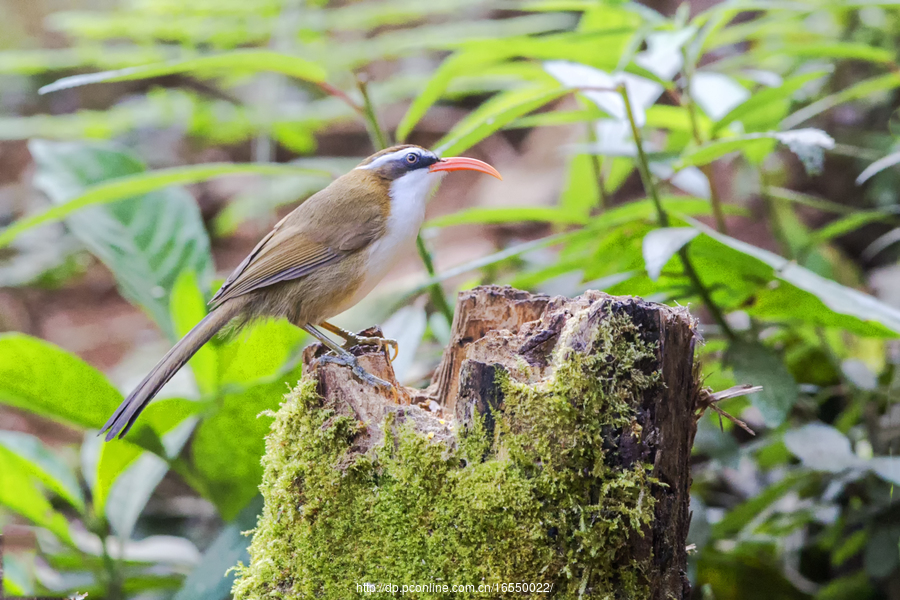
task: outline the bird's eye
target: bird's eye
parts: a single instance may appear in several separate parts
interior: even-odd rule
[[[408,153],[406,156],[406,160],[408,164],[412,165],[417,163],[419,160],[419,155],[415,153]]]

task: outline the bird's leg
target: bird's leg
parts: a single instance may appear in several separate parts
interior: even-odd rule
[[[353,374],[365,382],[375,386],[393,389],[393,385],[386,381],[372,375],[366,371],[360,366],[356,357],[345,349],[338,345],[315,327],[311,325],[307,324],[300,327],[306,331],[315,338],[332,351],[334,355],[328,354],[321,356],[318,360],[324,363],[333,363],[345,366],[350,367]]]
[[[389,355],[389,359],[392,363],[396,359],[399,353],[399,348],[396,340],[379,337],[372,337],[360,336],[333,324],[323,321],[320,325],[327,330],[345,339],[346,343],[343,347],[348,350],[354,346],[373,345],[381,348],[387,346],[392,349],[392,356]]]

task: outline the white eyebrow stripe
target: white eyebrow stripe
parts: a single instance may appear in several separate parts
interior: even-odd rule
[[[362,166],[356,167],[356,169],[376,169],[391,161],[395,160],[411,152],[421,155],[415,148],[405,148],[386,155],[382,156],[370,163]]]

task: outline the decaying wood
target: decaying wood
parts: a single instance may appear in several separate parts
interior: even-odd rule
[[[689,524],[690,453],[696,429],[696,417],[705,397],[697,381],[694,368],[695,323],[685,308],[674,308],[629,297],[615,297],[592,290],[575,299],[531,294],[507,287],[484,286],[460,294],[450,343],[427,391],[399,387],[396,396],[387,390],[377,390],[355,379],[346,368],[333,364],[313,365],[314,357],[323,350],[316,346],[307,349],[304,359],[316,375],[322,397],[345,404],[368,428],[363,447],[371,447],[384,439],[379,427],[388,413],[395,413],[395,422],[413,422],[417,430],[432,433],[447,444],[454,442],[444,422],[452,419],[459,428],[471,423],[475,414],[483,415],[485,428],[492,428],[492,410],[503,410],[503,393],[496,383],[498,370],[505,370],[513,381],[537,383],[552,374],[556,352],[585,352],[600,322],[616,314],[627,314],[638,327],[642,338],[658,347],[655,364],[647,366],[661,374],[662,385],[632,400],[637,430],[612,432],[607,460],[624,468],[638,461],[653,465],[652,476],[664,485],[654,485],[655,519],[633,543],[632,557],[639,560],[651,556],[655,571],[647,574],[653,599],[688,599],[686,538]],[[384,351],[363,353],[357,348],[362,366],[380,378],[397,383]]]

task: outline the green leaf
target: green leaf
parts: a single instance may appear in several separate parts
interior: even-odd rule
[[[784,442],[787,448],[809,469],[833,473],[838,473],[846,469],[859,465],[862,461],[853,453],[850,441],[846,436],[834,427],[818,422],[812,422],[784,433]]]
[[[747,152],[762,145],[771,144],[771,140],[775,140],[788,146],[806,164],[804,159],[808,158],[814,162],[817,158],[820,160],[822,149],[831,149],[834,145],[834,140],[819,129],[803,129],[782,132],[774,131],[748,134],[709,142],[684,152],[681,159],[676,166],[676,170],[693,165],[704,165],[733,152],[740,151]]]
[[[734,342],[728,350],[727,361],[733,369],[735,380],[741,383],[763,386],[763,390],[750,396],[751,402],[762,414],[766,425],[773,428],[779,426],[787,416],[797,399],[798,387],[793,377],[788,371],[783,362],[773,351],[758,343]]]
[[[875,47],[869,44],[846,42],[826,42],[824,43],[788,43],[778,48],[761,52],[755,52],[754,55],[760,58],[771,56],[809,57],[819,60],[826,58],[856,60],[877,63],[893,63],[896,54],[891,50]]]
[[[648,275],[654,282],[658,279],[665,264],[686,244],[699,234],[699,230],[689,227],[684,228],[678,227],[668,227],[651,231],[643,238],[642,251]]]
[[[275,375],[287,366],[289,359],[293,357],[298,358],[297,351],[306,334],[302,330],[283,319],[271,319],[253,324],[241,332],[238,336],[219,348],[219,359],[220,381],[222,386],[233,384],[245,385]]]
[[[159,449],[153,452],[144,451],[135,456],[135,445],[127,446],[125,440],[116,440],[104,444],[98,461],[94,492],[96,510],[103,510],[117,535],[126,539],[130,538],[140,515],[157,486],[169,470],[169,460],[176,458],[188,440],[198,420],[192,415],[202,408],[203,404],[180,399],[167,399],[154,402],[141,414],[141,427],[131,433],[136,440],[146,439],[148,435],[141,435],[147,430],[152,430],[154,438],[159,444]]]
[[[501,58],[486,54],[462,51],[451,56],[441,64],[427,83],[425,88],[416,96],[398,125],[395,134],[398,143],[403,143],[416,125],[433,105],[440,99],[455,78],[477,68],[482,68],[493,62],[497,62]]]
[[[59,457],[38,438],[26,433],[14,431],[0,431],[0,446],[19,458],[30,472],[61,497],[65,499],[77,509],[83,513],[85,507],[84,498],[74,471]]]
[[[441,155],[451,155],[465,151],[514,120],[568,93],[566,88],[541,86],[507,91],[499,93],[457,123],[436,145],[435,151]]]
[[[24,517],[37,525],[44,527],[65,541],[71,541],[68,524],[64,516],[54,510],[37,485],[37,479],[34,475],[24,459],[0,445],[0,506],[4,506]]]
[[[253,49],[249,50],[238,50],[196,58],[177,60],[96,73],[77,75],[61,79],[40,89],[41,94],[95,83],[139,80],[177,74],[189,73],[198,76],[206,76],[215,73],[231,75],[238,73],[255,73],[263,71],[274,72],[314,83],[324,83],[326,76],[325,70],[317,64],[298,57],[265,50]]]
[[[165,447],[164,436],[204,408],[205,404],[178,398],[168,398],[154,401],[145,409],[126,438],[112,440],[103,444],[97,462],[95,475],[93,479],[92,493],[95,510],[105,511],[110,492],[118,479],[132,467],[139,458],[147,454],[149,450],[162,460],[175,455]]]
[[[192,461],[198,476],[204,481],[206,497],[218,507],[223,519],[230,520],[257,494],[262,475],[261,457],[265,448],[264,438],[269,431],[271,418],[259,415],[264,411],[277,409],[283,397],[301,378],[302,373],[299,367],[293,371],[270,382],[254,386],[237,393],[223,395],[212,415],[202,421],[196,429],[191,447]]]
[[[709,250],[716,261],[702,272],[725,277],[720,283],[727,286],[752,286],[753,292],[743,294],[745,301],[749,294],[755,296],[743,307],[748,313],[762,318],[795,319],[827,327],[838,327],[869,336],[893,336],[900,331],[900,312],[868,295],[825,278],[795,263],[775,254],[719,233],[691,218],[684,216],[684,220],[720,244]],[[722,251],[723,247],[737,252],[747,258],[732,262],[723,275],[720,271],[728,254]],[[702,238],[695,238],[690,251],[703,247]]]
[[[895,152],[873,162],[857,177],[856,182],[857,185],[861,185],[878,173],[899,163],[900,163],[900,152]]]
[[[272,176],[306,174],[331,180],[330,174],[324,170],[289,165],[263,164],[210,163],[128,174],[88,185],[78,194],[62,204],[58,204],[38,214],[18,220],[0,233],[0,247],[6,246],[22,233],[37,226],[62,220],[73,213],[86,207],[115,202],[152,192],[175,185],[194,183],[222,176],[245,174],[271,175]],[[30,147],[40,153],[44,150],[43,145],[48,143],[35,140]]]
[[[20,556],[6,552],[2,558],[2,564],[0,564],[0,571],[2,571],[2,588],[8,596],[17,597],[30,597],[35,595],[34,584],[32,573],[33,567],[29,568],[21,558]]]
[[[108,381],[104,375],[80,359],[47,342],[21,334],[10,333],[0,335],[0,402],[43,416],[81,427],[99,429],[124,398]]]
[[[713,525],[713,539],[720,539],[736,535],[746,526],[752,523],[757,515],[800,484],[809,479],[809,472],[800,472],[798,473],[790,473],[779,481],[766,487],[756,495],[727,511],[723,519]]]
[[[873,95],[877,93],[894,89],[900,86],[900,73],[891,73],[874,77],[855,84],[838,92],[824,97],[793,113],[780,122],[783,129],[790,129],[840,104]]]
[[[185,580],[181,588],[174,596],[172,600],[224,600],[231,597],[231,590],[236,574],[227,572],[238,563],[249,564],[249,538],[243,533],[256,527],[258,516],[263,512],[263,500],[261,495],[257,495],[240,513],[234,520],[222,529],[204,553],[200,562]]]
[[[496,224],[516,222],[541,222],[559,224],[586,224],[588,220],[587,215],[577,214],[572,211],[554,207],[512,207],[494,208],[476,207],[432,219],[425,223],[424,227],[446,227],[464,224]]]
[[[861,227],[870,223],[886,221],[894,217],[892,214],[881,211],[861,211],[844,216],[835,220],[812,233],[809,238],[809,245],[814,245],[826,242],[859,229]]]
[[[777,88],[767,88],[752,94],[750,98],[733,109],[713,125],[711,135],[713,136],[733,122],[753,117],[755,113],[766,110],[770,104],[789,99],[808,83],[827,75],[829,71],[817,71],[790,78]]]
[[[560,199],[560,208],[567,213],[576,214],[587,218],[591,210],[599,204],[600,199],[598,183],[598,174],[595,168],[595,161],[600,164],[601,158],[583,154],[576,154],[571,157],[569,161],[566,184]]]
[[[201,281],[208,281],[213,272],[209,241],[199,209],[191,195],[181,188],[170,187],[121,201],[109,206],[95,206],[68,216],[67,223],[72,232],[113,272],[123,296],[147,310],[161,329],[174,339],[174,330],[169,313],[169,295],[180,270],[189,269],[197,273]],[[34,140],[28,145],[38,165],[34,184],[58,204],[63,204],[83,193],[87,187],[98,182],[143,172],[146,168],[136,157],[107,144],[56,143]]]
[[[181,337],[187,334],[207,313],[207,305],[203,293],[200,289],[195,274],[191,271],[184,269],[176,280],[172,290],[170,301],[170,310],[176,336]],[[202,394],[211,394],[218,389],[218,357],[215,347],[211,344],[204,344],[188,362],[198,386]]]

